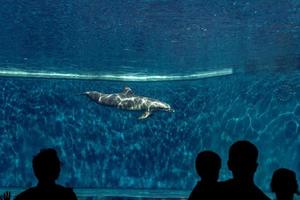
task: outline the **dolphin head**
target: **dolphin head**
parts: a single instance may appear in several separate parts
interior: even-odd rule
[[[175,110],[171,108],[172,107],[168,104],[167,103],[167,107],[163,109],[164,111],[171,112],[175,112]]]
[[[89,91],[82,93],[87,96],[91,99],[95,101],[98,101],[102,94],[102,93],[95,91]]]
[[[169,104],[161,102],[161,103],[158,104],[158,108],[161,110],[169,112],[175,112],[175,110],[171,108],[171,106]]]

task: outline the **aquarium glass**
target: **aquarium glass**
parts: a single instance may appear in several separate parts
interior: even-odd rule
[[[296,0],[209,0],[58,0],[2,0],[0,7],[0,152],[0,187],[28,187],[36,184],[31,165],[32,157],[43,148],[56,148],[63,164],[59,183],[77,188],[148,189],[162,189],[191,190],[198,178],[194,169],[194,159],[200,150],[214,150],[222,156],[221,181],[230,178],[231,174],[227,168],[227,155],[230,145],[239,140],[249,140],[259,147],[259,166],[255,178],[256,183],[266,192],[270,192],[269,183],[273,170],[283,166],[300,173],[300,2]],[[105,93],[121,93],[125,86],[130,87],[135,95],[150,97],[168,103],[176,112],[155,111],[147,119],[139,120],[144,111],[129,111],[97,104],[82,94],[87,91],[97,91]]]

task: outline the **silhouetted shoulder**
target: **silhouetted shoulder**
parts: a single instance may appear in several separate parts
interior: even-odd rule
[[[219,200],[220,198],[219,193],[220,195],[220,189],[219,185],[220,185],[218,182],[210,184],[205,184],[200,181],[199,181],[192,191],[188,199],[189,200],[199,200],[197,199],[206,200]]]
[[[193,200],[198,198],[200,190],[201,190],[200,182],[197,183],[197,184],[193,189],[188,199],[189,200]]]
[[[245,200],[270,200],[270,198],[263,193],[255,184],[244,184],[232,179],[229,180],[221,183],[220,184],[220,188],[221,194],[223,197],[223,199],[227,199],[238,200],[242,199]]]
[[[42,200],[40,199],[47,200],[51,200],[55,199],[60,200],[77,200],[77,198],[75,194],[71,188],[67,188],[59,185],[56,185],[52,187],[41,187],[39,186],[31,188],[23,192],[16,197],[15,200]]]
[[[32,198],[32,194],[35,193],[35,188],[30,188],[25,191],[21,193],[15,197],[15,200],[26,200]]]
[[[70,200],[77,200],[77,198],[72,188],[64,187],[60,185],[56,185],[57,194],[59,194],[67,200],[67,199]]]

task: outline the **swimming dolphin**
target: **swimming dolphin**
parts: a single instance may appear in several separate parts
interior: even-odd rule
[[[84,92],[84,94],[94,101],[100,104],[110,106],[116,107],[120,109],[122,109],[134,111],[138,111],[140,110],[145,112],[137,119],[145,119],[151,115],[154,111],[162,110],[163,111],[174,112],[170,105],[164,102],[154,99],[146,97],[140,96],[135,95],[131,89],[132,88],[126,87],[125,87],[123,91],[120,93],[116,93],[108,94],[102,93],[95,91],[90,91]]]

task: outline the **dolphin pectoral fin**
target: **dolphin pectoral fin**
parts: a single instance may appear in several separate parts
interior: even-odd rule
[[[151,114],[151,112],[149,111],[145,111],[138,119],[140,120],[148,118]]]

